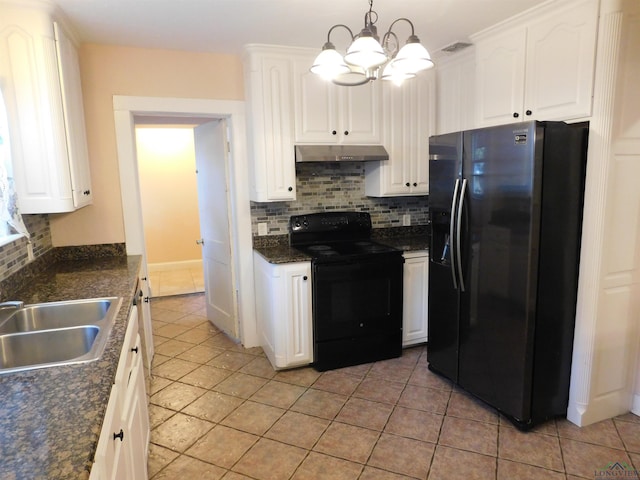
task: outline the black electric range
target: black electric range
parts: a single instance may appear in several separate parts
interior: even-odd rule
[[[291,216],[289,224],[290,245],[312,257],[312,308],[314,343],[314,367],[320,371],[377,361],[400,356],[402,347],[402,280],[403,258],[400,250],[371,240],[372,223],[368,212],[350,212],[328,212]]]

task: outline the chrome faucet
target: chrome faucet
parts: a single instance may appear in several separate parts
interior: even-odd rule
[[[24,302],[20,301],[7,301],[0,303],[0,323],[6,319],[15,311],[24,308]]]
[[[22,301],[8,301],[0,303],[0,310],[7,309],[20,309],[24,307],[24,302]]]

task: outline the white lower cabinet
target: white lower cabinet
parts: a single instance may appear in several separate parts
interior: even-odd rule
[[[123,439],[120,439],[120,435],[124,436],[124,432],[122,428],[121,413],[120,405],[118,399],[118,387],[114,384],[112,387],[105,415],[100,437],[98,442],[94,462],[91,471],[90,480],[108,480],[120,478],[126,478],[127,467],[131,463],[126,454],[126,447]]]
[[[309,364],[313,362],[311,284],[311,262],[304,262],[277,264],[271,264],[258,253],[254,251],[254,264],[256,307],[259,340],[268,358],[275,369],[287,368]]]
[[[150,428],[142,356],[142,347],[138,329],[138,316],[137,309],[133,308],[130,314],[123,347],[117,369],[115,382],[112,388],[101,432],[97,446],[94,464],[91,471],[90,480],[148,480],[147,464]]]
[[[403,271],[403,347],[427,342],[428,309],[428,276],[429,252],[425,250],[415,251],[405,252],[403,256],[405,260]]]

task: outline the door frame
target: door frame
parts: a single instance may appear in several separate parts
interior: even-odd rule
[[[255,311],[253,269],[253,254],[249,189],[245,101],[127,96],[114,95],[113,102],[124,228],[127,255],[142,255],[144,275],[148,277],[136,151],[135,132],[135,116],[200,117],[215,119],[226,119],[228,127],[231,132],[229,162],[230,217],[234,220],[230,228],[232,254],[236,281],[238,322],[237,329],[242,343],[247,348],[259,346]]]

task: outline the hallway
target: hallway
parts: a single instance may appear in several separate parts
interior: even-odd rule
[[[197,267],[178,269],[168,269],[166,270],[154,269],[150,266],[149,271],[150,285],[153,297],[159,297],[189,294],[204,292],[204,276],[202,263]]]

